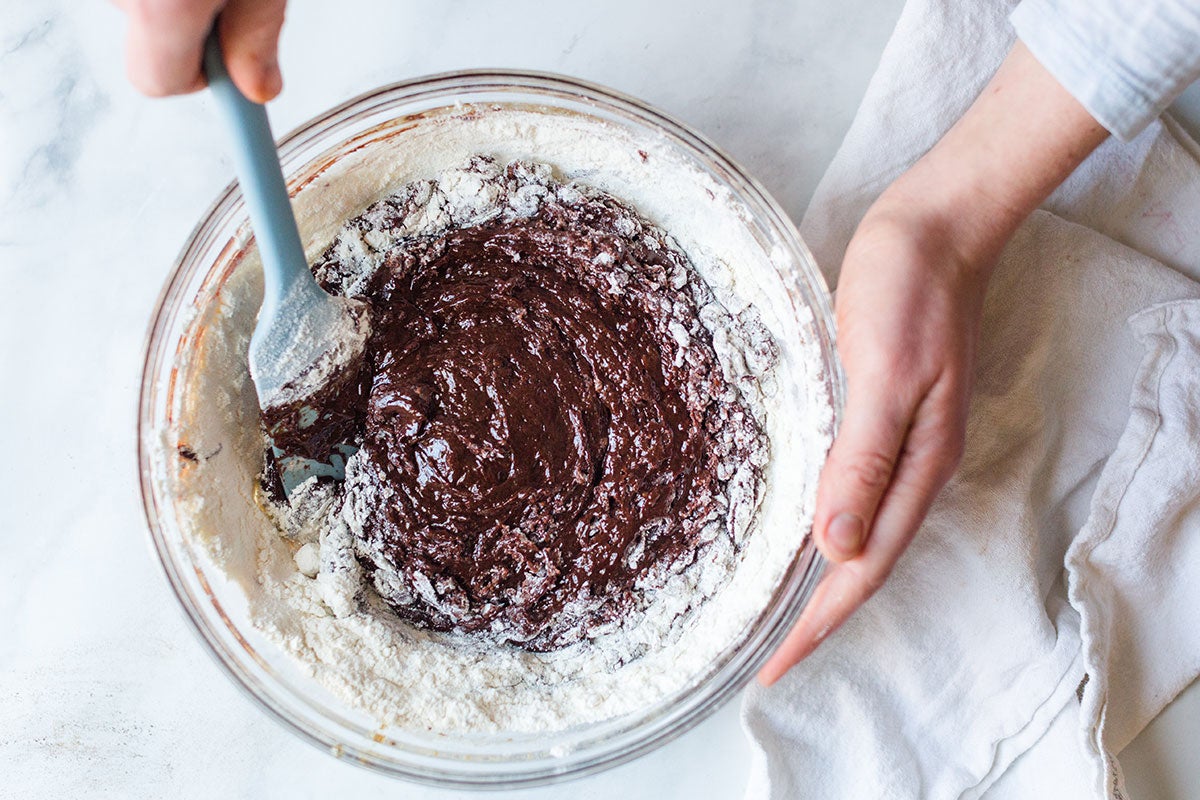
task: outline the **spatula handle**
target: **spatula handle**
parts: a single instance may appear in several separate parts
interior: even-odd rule
[[[210,90],[216,99],[230,136],[237,177],[254,231],[264,270],[264,299],[260,314],[266,317],[273,316],[278,305],[298,281],[303,281],[316,291],[321,291],[309,271],[265,107],[249,100],[238,90],[226,70],[215,25],[206,42],[204,66]]]

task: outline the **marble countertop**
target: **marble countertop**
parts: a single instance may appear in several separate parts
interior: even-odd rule
[[[400,784],[322,755],[276,725],[229,682],[192,634],[148,550],[137,486],[134,440],[135,409],[146,323],[166,274],[195,222],[233,175],[212,105],[204,95],[151,102],[136,95],[123,78],[123,17],[106,2],[6,2],[0,11],[0,309],[0,449],[9,459],[0,493],[5,520],[0,532],[0,794],[29,798],[58,796],[189,797],[328,796],[446,798],[454,793]],[[348,0],[335,4],[293,0],[280,54],[288,88],[270,110],[276,132],[284,132],[326,108],[380,84],[444,70],[474,67],[530,68],[568,73],[642,97],[704,132],[756,175],[797,220],[842,138],[902,5],[901,0],[797,0],[580,3]],[[639,761],[561,789],[523,791],[510,797],[733,798],[742,794],[751,755],[733,703],[683,737]],[[1184,797],[1200,780],[1179,743],[1183,732],[1199,736],[1200,692],[1194,688],[1130,749],[1130,783],[1162,797]],[[1200,122],[1200,91],[1193,91],[1182,111]]]

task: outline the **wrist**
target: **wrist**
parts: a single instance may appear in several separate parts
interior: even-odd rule
[[[954,284],[982,286],[986,284],[997,256],[1020,222],[1015,212],[1000,212],[995,202],[972,185],[962,172],[928,156],[899,178],[876,200],[862,220],[851,244],[851,250],[876,249],[909,254],[914,262],[926,264],[929,269],[954,275]]]
[[[984,181],[981,171],[969,163],[970,156],[965,157],[948,149],[935,149],[888,188],[872,210],[882,217],[899,218],[909,227],[936,241],[950,259],[966,272],[986,276],[1009,238],[1033,209],[998,197]]]
[[[1018,43],[987,87],[959,122],[922,158],[881,196],[867,217],[898,217],[935,235],[954,251],[955,260],[972,270],[987,272],[1016,229],[1108,134],[1068,92]]]

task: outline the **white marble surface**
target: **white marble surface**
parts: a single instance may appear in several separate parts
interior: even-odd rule
[[[135,95],[122,78],[122,17],[106,3],[63,0],[0,0],[0,449],[7,457],[0,497],[0,796],[206,797],[325,796],[444,798],[454,794],[396,783],[323,755],[279,728],[233,687],[194,639],[148,550],[137,489],[134,444],[135,405],[146,322],[170,265],[199,216],[232,175],[212,108],[204,96],[150,102]],[[575,74],[642,97],[700,129],[752,170],[797,220],[847,126],[901,6],[901,0],[797,0],[543,3],[343,1],[295,0],[281,47],[287,90],[270,109],[277,132],[284,132],[327,107],[379,84],[447,69],[488,66],[537,68]],[[562,788],[518,793],[519,797],[729,798],[741,795],[750,755],[731,705],[678,741],[630,765]],[[1196,730],[1200,693],[1195,689],[1134,745],[1131,781],[1161,779],[1145,796],[1185,798],[1200,782],[1176,734]],[[1191,101],[1192,120],[1200,120],[1199,95]]]

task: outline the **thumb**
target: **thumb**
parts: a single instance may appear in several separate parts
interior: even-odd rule
[[[864,387],[851,384],[843,421],[820,476],[814,523],[814,533],[817,546],[826,557],[837,564],[854,558],[864,549],[879,504],[892,480],[897,460],[911,423],[913,410],[891,389],[889,380]]]

